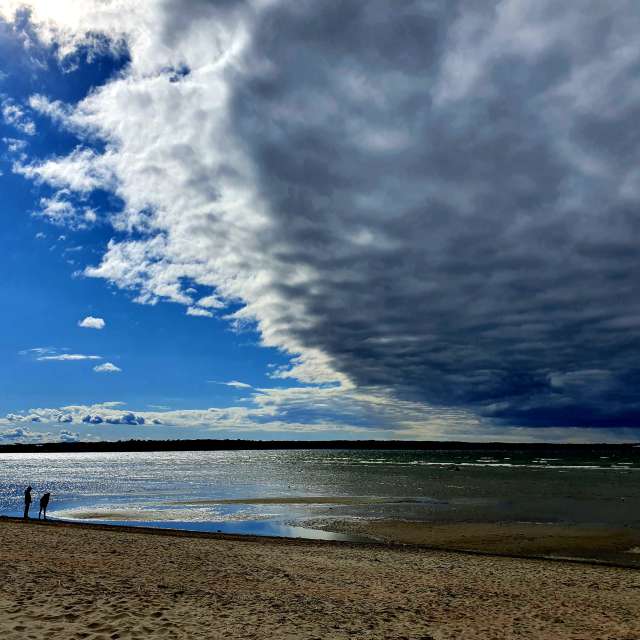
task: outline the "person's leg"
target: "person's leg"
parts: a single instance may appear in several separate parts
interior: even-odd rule
[[[29,504],[27,503],[25,503],[24,515],[23,516],[24,519],[28,519]]]
[[[42,512],[42,507],[41,505],[39,512],[38,518],[40,521]]]
[[[46,520],[47,519],[46,514],[47,506],[49,505],[45,505],[44,508],[44,520]]]

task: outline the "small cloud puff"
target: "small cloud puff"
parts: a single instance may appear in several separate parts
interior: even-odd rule
[[[214,295],[210,295],[200,299],[197,303],[199,307],[214,308],[224,308],[225,304],[218,298]]]
[[[206,381],[209,383],[222,385],[232,387],[238,389],[249,389],[253,388],[252,385],[240,381],[234,380],[226,382],[212,380]]]
[[[121,372],[122,369],[110,362],[106,362],[106,363],[95,366],[93,369],[95,372],[104,373],[114,373]]]
[[[213,314],[205,309],[198,307],[190,306],[187,310],[186,314],[191,316],[204,317],[213,317]]]
[[[252,386],[246,383],[234,380],[232,380],[232,381],[221,383],[227,386],[237,388],[239,389],[252,388]]]
[[[106,325],[105,321],[103,318],[88,316],[82,320],[78,322],[78,326],[84,328],[89,328],[99,330],[103,329]]]

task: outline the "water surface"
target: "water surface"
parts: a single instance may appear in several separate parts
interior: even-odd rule
[[[597,449],[593,453],[567,454],[551,449],[543,455],[524,451],[370,451],[288,450],[266,451],[0,454],[0,515],[21,515],[23,490],[28,483],[34,488],[35,506],[42,491],[52,492],[49,514],[57,518],[227,532],[330,538],[329,532],[319,533],[305,527],[305,521],[357,519],[391,519],[434,522],[529,522],[593,524],[640,527],[640,455]]]

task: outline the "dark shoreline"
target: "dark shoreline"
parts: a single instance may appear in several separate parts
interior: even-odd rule
[[[569,454],[579,455],[592,452],[611,452],[640,457],[640,443],[626,443],[616,444],[596,443],[590,444],[524,443],[436,441],[372,440],[336,440],[320,441],[274,440],[269,441],[233,439],[190,439],[188,440],[138,440],[86,442],[56,442],[32,444],[17,443],[0,445],[0,453],[25,453],[44,452],[48,453],[101,452],[147,452],[170,451],[229,451],[252,450],[359,450],[384,451],[522,451]]]

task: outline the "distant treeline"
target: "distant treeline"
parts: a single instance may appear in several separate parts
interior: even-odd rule
[[[0,453],[63,452],[111,452],[198,451],[255,450],[276,450],[280,449],[299,450],[365,450],[382,451],[386,450],[425,451],[441,450],[462,451],[469,450],[480,451],[556,451],[562,454],[574,453],[579,454],[604,450],[626,455],[640,455],[640,444],[633,443],[617,444],[563,444],[541,443],[460,442],[388,440],[339,440],[317,441],[277,440],[272,441],[229,439],[222,440],[206,439],[198,439],[184,440],[140,440],[85,442],[62,442],[31,444],[23,444],[19,443],[0,445]]]

